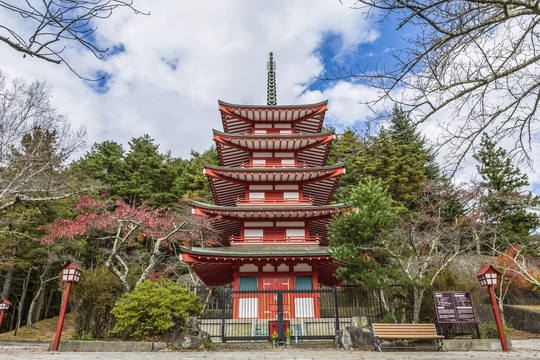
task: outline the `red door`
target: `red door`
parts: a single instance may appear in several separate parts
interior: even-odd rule
[[[277,319],[278,302],[277,301],[278,297],[278,293],[269,293],[264,295],[263,305],[262,309],[262,317],[266,319]],[[289,277],[263,277],[263,290],[289,290],[290,286]],[[282,294],[283,298],[283,318],[290,318],[290,308],[291,310],[290,301],[290,294]]]
[[[263,240],[266,241],[270,242],[283,241],[285,240],[285,230],[283,229],[265,229],[263,235]]]

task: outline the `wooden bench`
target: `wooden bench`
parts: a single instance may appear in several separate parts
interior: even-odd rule
[[[372,327],[375,345],[379,351],[383,351],[380,346],[382,339],[408,340],[427,339],[435,339],[437,342],[437,351],[441,349],[446,352],[443,343],[444,336],[438,335],[434,324],[401,324],[379,323],[373,323]]]

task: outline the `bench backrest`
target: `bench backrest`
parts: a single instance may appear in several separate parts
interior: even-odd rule
[[[434,324],[400,324],[378,323],[372,323],[373,327],[374,335],[382,337],[387,336],[412,335],[416,335],[429,336],[438,335]]]

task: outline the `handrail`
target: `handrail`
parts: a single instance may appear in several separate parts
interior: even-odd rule
[[[242,206],[249,205],[274,205],[278,204],[291,205],[312,205],[314,201],[314,197],[305,197],[301,198],[295,198],[273,199],[262,199],[256,198],[252,199],[246,198],[236,198],[235,201],[236,205]]]
[[[232,246],[233,244],[241,245],[251,244],[255,245],[274,244],[274,245],[281,244],[318,244],[320,241],[320,236],[293,236],[271,237],[253,237],[233,236],[229,236],[229,240]]]
[[[308,163],[296,164],[249,164],[241,163],[237,166],[239,167],[246,168],[303,168],[308,167]]]

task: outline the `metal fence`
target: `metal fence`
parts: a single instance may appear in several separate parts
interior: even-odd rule
[[[353,316],[365,317],[369,323],[381,320],[384,315],[380,291],[364,290],[357,286],[343,286],[336,288],[330,288],[315,290],[268,290],[236,291],[227,287],[196,287],[191,290],[201,298],[204,308],[204,315],[200,320],[201,329],[207,331],[214,339],[224,341],[268,341],[271,335],[275,332],[279,340],[283,340],[288,329],[291,331],[293,341],[334,339],[336,330],[349,325]]]

